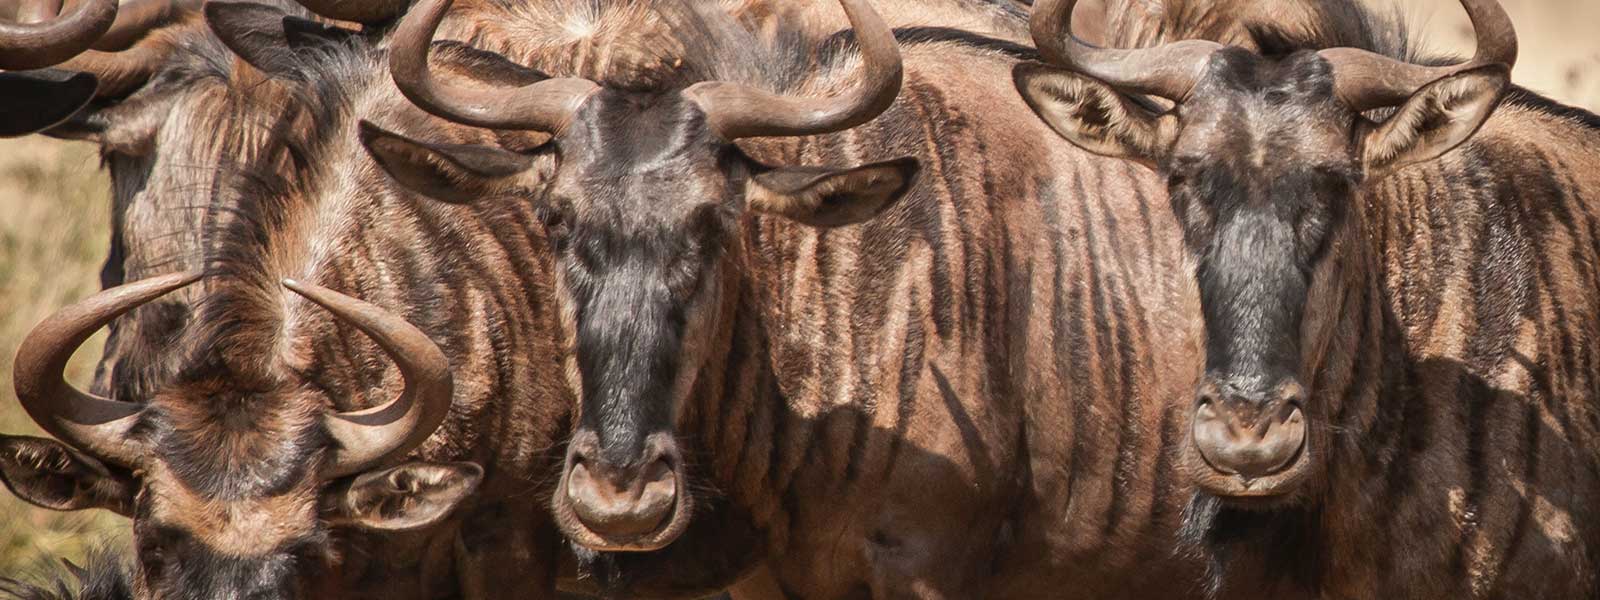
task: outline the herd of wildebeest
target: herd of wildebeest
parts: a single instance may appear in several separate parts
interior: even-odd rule
[[[1471,58],[1418,56],[1403,22],[1351,0],[1111,0],[1076,12],[1074,0],[401,0],[25,0],[0,25],[0,130],[95,142],[112,179],[112,243],[99,292],[46,319],[16,351],[16,400],[52,439],[0,435],[0,478],[17,497],[52,510],[109,509],[132,520],[132,540],[48,583],[6,580],[0,588],[20,598],[608,598],[865,599],[1600,599],[1600,118],[1510,84],[1517,35],[1497,0],[1462,0],[1478,40]],[[61,370],[77,348],[103,326],[111,333],[89,392],[66,383]]]

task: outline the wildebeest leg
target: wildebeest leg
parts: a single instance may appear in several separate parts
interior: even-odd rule
[[[731,596],[731,600],[785,600],[785,596],[775,577],[767,566],[763,565],[758,567],[749,575],[729,589],[727,596]]]
[[[455,564],[462,597],[467,600],[506,599],[558,599],[567,597],[555,593],[561,538],[546,518],[520,514],[528,511],[499,506],[476,512],[464,523],[455,545]]]

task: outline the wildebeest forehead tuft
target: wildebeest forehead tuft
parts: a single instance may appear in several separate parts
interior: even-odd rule
[[[618,171],[660,168],[680,163],[697,151],[710,148],[710,138],[703,113],[676,91],[662,92],[624,92],[605,90],[587,104],[567,136],[573,140],[562,147],[584,153],[594,167]]]
[[[302,480],[314,477],[320,451],[328,446],[327,435],[319,420],[321,406],[309,398],[301,399],[291,391],[243,391],[221,384],[191,386],[180,392],[162,394],[152,402],[139,431],[176,481],[204,498],[222,501],[282,494]]]
[[[1263,57],[1237,49],[1226,49],[1214,55],[1205,75],[1183,108],[1186,125],[1175,146],[1177,156],[1214,167],[1225,166],[1242,174],[1251,173],[1262,176],[1311,169],[1344,170],[1351,159],[1349,128],[1354,124],[1353,114],[1336,101],[1333,91],[1334,76],[1327,61],[1314,53],[1300,53],[1281,58]],[[1261,189],[1278,188],[1273,180],[1260,180]]]
[[[140,509],[152,525],[174,534],[180,533],[220,556],[231,557],[251,557],[264,555],[317,536],[317,481],[306,477],[279,494],[258,497],[223,500],[201,494],[187,487],[163,465],[156,465],[145,471],[148,487]]]
[[[1237,93],[1283,95],[1293,99],[1332,98],[1334,75],[1329,62],[1314,52],[1299,52],[1280,58],[1266,57],[1238,48],[1228,48],[1216,53],[1208,66],[1206,78],[1214,86],[1211,90],[1225,90]]]

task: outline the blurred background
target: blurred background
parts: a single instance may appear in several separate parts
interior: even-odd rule
[[[12,356],[29,328],[61,306],[99,290],[98,273],[108,244],[108,183],[94,146],[35,137],[0,141],[0,308],[0,433],[41,435],[15,402],[11,384]],[[1502,0],[1518,27],[1523,51],[1514,77],[1518,83],[1567,103],[1600,110],[1600,0]],[[126,520],[100,511],[65,513],[37,509],[0,490],[0,575],[14,575],[51,567],[59,556],[79,560],[94,545],[115,544],[126,532]],[[1471,30],[1457,0],[1367,0],[1381,7],[1398,6],[1431,49],[1470,53]],[[68,374],[82,385],[90,377],[104,333],[81,349]]]
[[[1516,25],[1521,51],[1514,74],[1516,83],[1566,103],[1584,107],[1592,111],[1600,111],[1600,34],[1600,0],[1501,0]],[[1402,14],[1421,31],[1425,48],[1454,51],[1467,56],[1471,51],[1472,30],[1458,0],[1365,0],[1372,6],[1399,6]]]

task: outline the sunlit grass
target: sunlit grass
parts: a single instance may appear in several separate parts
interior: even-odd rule
[[[30,328],[58,308],[99,290],[99,271],[107,253],[109,221],[109,186],[92,145],[31,138],[20,140],[0,140],[0,308],[0,434],[43,435],[15,402],[11,379],[13,355]],[[89,549],[125,534],[125,520],[104,511],[58,512],[34,507],[0,491],[0,574],[27,573],[64,558],[80,561]],[[83,386],[90,379],[103,339],[103,333],[84,346],[69,366],[68,377]]]

